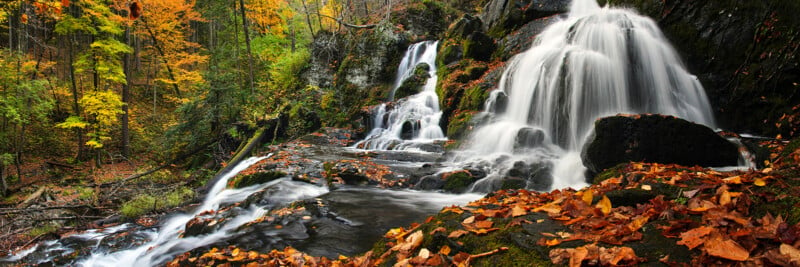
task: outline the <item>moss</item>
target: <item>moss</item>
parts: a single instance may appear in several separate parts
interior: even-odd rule
[[[455,172],[445,176],[445,184],[443,187],[446,191],[455,192],[462,192],[470,185],[478,179],[472,176],[468,173],[464,171],[459,172]]]
[[[128,218],[135,218],[146,214],[165,209],[176,207],[189,200],[194,196],[194,191],[186,187],[180,187],[169,192],[155,195],[146,194],[144,195],[140,195],[122,204],[120,211],[122,215]]]
[[[625,170],[628,165],[628,163],[621,163],[613,167],[609,168],[602,172],[596,175],[592,181],[593,184],[598,184],[605,180],[623,175],[625,172]]]
[[[753,193],[748,195],[752,203],[750,210],[752,213],[748,215],[755,218],[760,218],[768,213],[774,216],[782,216],[789,225],[794,225],[800,222],[800,208],[797,203],[800,203],[800,181],[796,178],[788,178],[781,181],[785,185],[781,185],[776,181],[766,186],[760,187],[753,187]]]
[[[54,233],[58,230],[58,225],[54,223],[48,223],[41,226],[35,227],[27,232],[26,235],[33,238],[52,233]]]
[[[470,112],[462,112],[457,115],[451,120],[447,126],[447,134],[450,138],[457,139],[461,139],[467,136],[469,131],[471,127],[471,122],[474,114]]]
[[[278,179],[287,175],[286,173],[278,171],[267,171],[265,172],[258,172],[248,175],[241,176],[236,178],[232,183],[232,188],[242,188],[254,185],[266,183],[273,180]]]

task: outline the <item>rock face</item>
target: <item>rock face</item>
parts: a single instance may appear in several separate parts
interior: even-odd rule
[[[696,75],[706,89],[720,127],[738,132],[751,132],[773,135],[780,133],[785,137],[790,135],[786,122],[782,122],[782,127],[775,127],[775,123],[781,123],[782,114],[792,114],[791,108],[800,104],[800,94],[796,94],[800,77],[800,33],[796,29],[800,28],[800,1],[770,1],[750,0],[716,1],[608,0],[609,5],[632,7],[656,20],[668,38],[686,60],[689,70]],[[602,5],[607,1],[597,1]]]
[[[514,30],[532,20],[567,12],[571,1],[569,0],[530,0],[526,1],[520,0],[492,0],[484,6],[484,11],[481,16],[482,19],[486,25],[487,31],[493,36],[500,37],[509,30]]]
[[[603,118],[595,122],[594,132],[582,150],[581,157],[585,166],[593,173],[598,173],[617,164],[632,161],[639,161],[663,163],[672,163],[690,166],[698,165],[707,167],[730,166],[737,164],[739,156],[737,146],[721,137],[705,126],[697,124],[678,118],[654,114],[644,114],[642,115],[621,115]]]

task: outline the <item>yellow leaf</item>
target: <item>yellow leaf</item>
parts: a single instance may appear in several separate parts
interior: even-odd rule
[[[649,185],[645,185],[647,184],[641,186],[642,191],[643,190],[650,191],[652,190],[652,187]]]
[[[555,246],[560,244],[562,242],[558,239],[550,239],[552,240],[547,240],[545,243],[545,245],[550,246]]]
[[[761,172],[764,173],[768,173],[772,172],[773,169],[768,167],[768,168],[763,169]]]
[[[236,247],[238,248],[236,248],[232,251],[231,256],[235,257],[239,255],[241,252],[240,248]]]
[[[754,181],[754,185],[761,187],[766,185],[766,183],[764,179],[760,178],[756,178]]]
[[[719,197],[719,204],[723,206],[724,206],[730,203],[731,202],[731,198],[730,193],[726,190],[724,191],[723,191]]]
[[[642,216],[633,220],[628,226],[628,228],[632,231],[636,231],[642,227],[643,225],[649,221],[649,217],[647,216]]]
[[[727,184],[741,184],[742,182],[742,180],[740,176],[731,176],[733,177],[729,177],[721,180]]]
[[[593,200],[593,191],[590,189],[588,189],[583,191],[582,199],[587,205],[591,205]]]
[[[790,245],[784,243],[779,247],[779,251],[782,255],[787,256],[792,260],[790,261],[796,262],[800,261],[800,250]]]
[[[597,203],[596,208],[599,208],[604,215],[608,215],[611,211],[612,207],[611,201],[604,195],[601,200]]]

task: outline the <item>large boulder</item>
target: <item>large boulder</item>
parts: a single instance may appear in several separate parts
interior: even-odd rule
[[[739,157],[738,147],[732,143],[721,137],[708,127],[690,122],[676,117],[653,114],[643,114],[641,115],[619,115],[600,119],[595,122],[594,132],[582,150],[581,157],[585,166],[594,174],[621,163],[632,161],[638,161],[664,163],[671,163],[692,166],[697,165],[709,167],[730,166],[737,165]]]
[[[529,21],[558,14],[567,12],[571,1],[569,0],[492,0],[485,5],[481,18],[485,24],[487,32],[496,37],[500,37],[509,31],[515,30]]]

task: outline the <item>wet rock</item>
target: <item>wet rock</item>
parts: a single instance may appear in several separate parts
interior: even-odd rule
[[[202,235],[211,233],[217,230],[221,226],[224,219],[216,218],[199,217],[195,217],[186,223],[184,233],[184,237],[190,237]]]
[[[420,178],[420,181],[416,183],[414,187],[415,189],[424,190],[438,190],[443,188],[445,184],[445,181],[440,178],[439,176],[433,175],[430,175]]]
[[[401,131],[401,139],[405,140],[409,140],[414,139],[415,134],[420,127],[420,126],[418,121],[414,122],[407,121],[402,124]]]
[[[507,59],[532,47],[532,45],[535,40],[537,35],[541,33],[546,27],[554,23],[559,19],[557,15],[536,19],[523,25],[520,29],[504,37],[498,42],[498,46],[501,52],[499,54],[503,59]]]
[[[502,180],[501,189],[522,189],[526,188],[528,182],[524,179],[516,177],[509,177]]]
[[[716,134],[708,127],[670,116],[650,114],[640,115],[621,115],[603,118],[596,121],[593,135],[589,138],[581,153],[582,162],[593,174],[600,173],[605,169],[624,162],[637,161],[664,163],[672,163],[690,166],[698,165],[707,167],[730,166],[737,165],[739,156],[737,146]]]
[[[443,189],[449,192],[459,193],[463,193],[468,189],[471,184],[478,180],[478,179],[472,176],[469,172],[465,171],[457,171],[455,172],[447,173],[442,175],[445,182]]]
[[[247,175],[243,175],[235,178],[231,183],[233,188],[242,188],[254,185],[266,183],[273,180],[281,178],[287,176],[286,173],[277,171],[262,171]]]
[[[528,188],[533,190],[540,191],[545,191],[550,190],[553,182],[553,178],[551,174],[552,170],[552,166],[548,163],[534,163],[529,166]]]
[[[492,0],[485,5],[481,18],[485,24],[487,32],[498,37],[504,35],[507,31],[512,31],[532,20],[557,14],[567,12],[571,1],[567,0],[531,0],[527,1],[519,0]]]
[[[412,75],[403,81],[401,85],[397,88],[394,95],[394,99],[398,99],[407,97],[418,93],[422,91],[427,81],[430,76],[429,72],[431,67],[426,63],[419,63],[415,68]]]
[[[496,49],[496,45],[494,39],[482,32],[474,32],[467,37],[464,43],[464,55],[466,58],[470,58],[481,61],[489,61],[493,53]]]
[[[545,133],[540,129],[527,127],[520,130],[516,135],[514,148],[518,150],[528,148],[534,148],[539,146],[543,144],[545,137]]]

